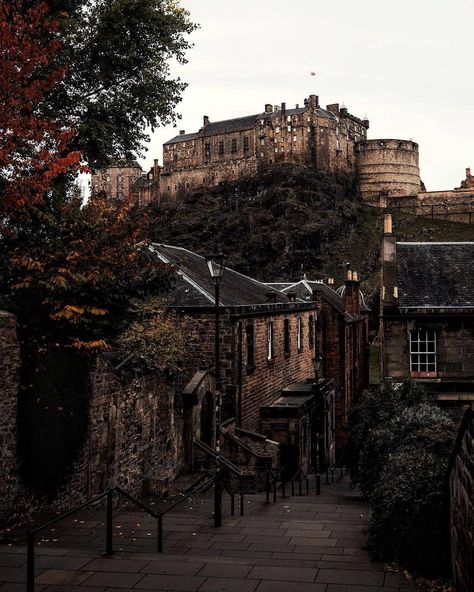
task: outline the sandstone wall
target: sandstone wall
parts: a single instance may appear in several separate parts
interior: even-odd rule
[[[101,492],[109,486],[119,485],[133,495],[141,495],[143,486],[151,483],[152,488],[164,479],[172,480],[182,467],[182,414],[175,412],[174,387],[166,382],[162,376],[151,376],[122,382],[103,359],[98,359],[90,376],[91,388],[88,423],[80,449],[66,479],[52,491],[46,493],[27,483],[28,479],[20,478],[19,469],[21,460],[18,444],[18,433],[21,428],[18,412],[20,352],[15,329],[15,316],[0,311],[0,527],[22,521],[30,514],[49,507],[60,510],[67,509]],[[37,430],[34,438],[41,437],[41,432]],[[33,455],[36,442],[32,442]]]
[[[363,200],[369,200],[382,193],[390,197],[395,196],[416,195],[420,192],[421,184],[420,177],[418,144],[412,141],[389,139],[382,139],[378,140],[367,140],[359,142],[356,146],[356,168],[358,181]]]
[[[451,543],[451,555],[453,574],[457,592],[471,592],[474,588],[474,490],[474,413],[471,409],[466,412],[461,428],[453,460],[449,483],[450,499],[450,521]]]

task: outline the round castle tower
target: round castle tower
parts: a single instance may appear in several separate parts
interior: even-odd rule
[[[418,144],[410,140],[384,139],[364,140],[356,144],[356,165],[357,177],[363,200],[370,201],[381,196],[400,196],[415,195],[419,193],[421,188],[419,165],[419,153]]]

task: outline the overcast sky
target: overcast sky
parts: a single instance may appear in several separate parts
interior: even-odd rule
[[[201,128],[204,113],[213,121],[262,112],[266,103],[295,105],[311,94],[318,94],[322,105],[343,101],[351,113],[360,117],[367,115],[370,120],[369,138],[413,139],[420,144],[421,176],[429,190],[449,189],[459,185],[467,166],[474,168],[473,44],[474,1],[467,0],[341,0],[337,2],[314,0],[180,0],[201,27],[192,37],[195,46],[188,54],[189,64],[173,69],[189,85],[178,108],[182,118],[176,129],[165,127],[154,132],[144,164],[147,168],[157,156],[162,163],[162,144],[184,128],[188,133]]]

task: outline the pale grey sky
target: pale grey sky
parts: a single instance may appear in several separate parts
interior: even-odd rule
[[[204,113],[213,121],[262,112],[266,103],[300,103],[310,94],[318,94],[322,105],[336,102],[345,103],[351,113],[361,117],[367,115],[370,120],[369,138],[388,138],[413,139],[420,144],[421,176],[429,190],[449,189],[459,185],[467,166],[474,168],[474,77],[472,72],[474,0],[341,0],[335,2],[316,0],[180,0],[201,27],[192,37],[195,46],[188,54],[189,64],[173,69],[189,85],[177,110],[183,116],[176,129],[169,125],[154,132],[144,164],[147,168],[157,156],[162,163],[162,144],[183,129],[189,132],[199,130]]]

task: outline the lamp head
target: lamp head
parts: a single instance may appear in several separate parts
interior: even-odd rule
[[[205,258],[211,278],[217,283],[221,281],[224,274],[225,269],[226,259],[225,255],[217,248],[215,248],[213,253],[206,255]]]

